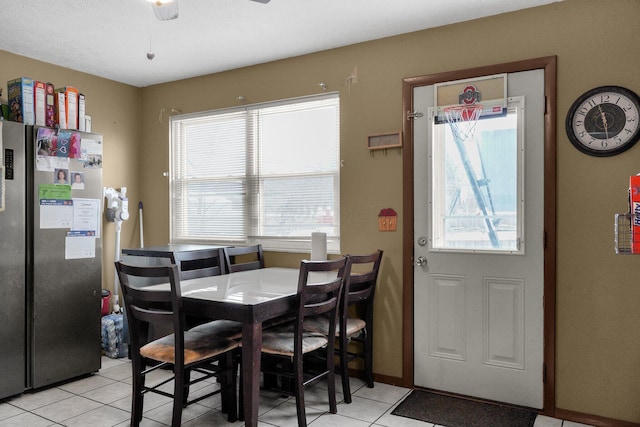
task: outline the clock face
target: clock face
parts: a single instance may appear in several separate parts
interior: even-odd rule
[[[566,130],[571,143],[580,151],[595,156],[609,156],[621,153],[632,147],[640,138],[640,97],[630,90],[616,86],[604,86],[587,91],[575,101],[569,110],[566,121]]]

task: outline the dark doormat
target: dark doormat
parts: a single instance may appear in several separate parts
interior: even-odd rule
[[[538,412],[528,409],[481,402],[448,396],[421,390],[413,390],[405,400],[393,410],[391,414],[450,427],[533,427]]]

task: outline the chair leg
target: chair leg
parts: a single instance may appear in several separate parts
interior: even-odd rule
[[[228,421],[232,423],[238,420],[238,409],[236,392],[238,363],[235,361],[239,359],[232,353],[228,353],[225,357],[224,364],[225,362],[225,372],[221,386],[223,387],[222,394],[222,406],[224,410],[226,410]]]
[[[141,421],[143,416],[143,408],[144,398],[142,394],[142,391],[144,387],[144,375],[140,374],[143,369],[144,371],[144,366],[140,367],[133,363],[133,367],[132,390],[133,395],[132,399],[131,422],[131,426],[137,427]]]
[[[298,427],[307,427],[306,416],[304,398],[304,385],[302,360],[302,356],[299,357],[294,357],[295,381],[294,388],[295,392],[297,415],[298,423]]]
[[[183,407],[186,407],[188,402],[189,388],[190,378],[191,374],[191,370],[187,369],[184,370],[183,381]]]
[[[184,371],[177,366],[176,365],[174,373],[174,397],[173,406],[172,427],[179,427],[181,424],[182,411],[184,403],[185,379],[188,371]]]
[[[330,410],[330,413],[334,414],[337,413],[336,391],[335,386],[335,371],[334,350],[334,346],[328,345],[330,352],[327,353],[327,376],[328,394]]]
[[[344,402],[348,404],[352,402],[352,399],[350,389],[349,375],[348,360],[348,350],[347,345],[348,341],[346,337],[341,334],[339,340],[340,338],[340,345],[339,354],[340,372],[342,380],[342,385],[344,397]]]
[[[239,356],[234,363],[238,364],[239,375],[238,382],[239,380],[238,391],[239,389],[238,398],[238,421],[245,421],[244,412],[244,395],[243,390],[244,392],[243,381],[243,374],[241,356]]]
[[[367,385],[370,389],[374,387],[374,382],[372,369],[373,361],[373,348],[372,337],[373,335],[371,330],[365,330],[365,336],[363,344],[364,355],[365,369],[365,377]]]
[[[225,357],[224,363],[225,363],[223,372],[215,376],[216,380],[220,385],[221,403],[221,413],[229,414],[230,409],[229,408],[230,403],[228,399],[229,397],[228,391],[229,391],[227,387],[230,383],[230,377],[228,373],[231,368],[226,363],[228,362],[228,358]],[[223,368],[222,362],[223,361],[219,361],[219,368]]]

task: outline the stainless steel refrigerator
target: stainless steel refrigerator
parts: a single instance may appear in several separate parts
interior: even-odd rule
[[[101,215],[102,209],[102,135],[27,126],[14,122],[2,121],[0,147],[0,305],[0,398],[56,383],[99,370],[101,358],[100,315],[102,261]]]

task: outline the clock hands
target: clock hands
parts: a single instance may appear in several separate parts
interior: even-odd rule
[[[608,145],[609,136],[608,133],[608,125],[606,115],[603,111],[600,105],[598,105],[598,107],[604,128],[606,140]]]

